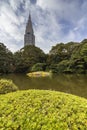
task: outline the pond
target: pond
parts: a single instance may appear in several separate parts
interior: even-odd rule
[[[59,75],[54,75],[51,77],[45,77],[31,78],[26,75],[20,74],[9,74],[11,75],[6,75],[0,76],[0,78],[12,79],[14,83],[18,86],[20,90],[34,89],[53,90],[59,91],[72,94],[87,98],[87,75],[63,75],[65,74]]]

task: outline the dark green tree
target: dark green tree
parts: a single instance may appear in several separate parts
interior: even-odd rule
[[[3,43],[0,43],[0,73],[6,73],[13,72],[13,67],[14,69],[13,64],[13,56],[12,52],[9,51]]]
[[[26,46],[19,51],[14,54],[15,64],[15,72],[23,72],[23,73],[28,71],[32,69],[31,68],[34,64],[39,63],[43,63],[47,60],[46,59],[44,52],[39,48],[34,46],[28,45],[30,46]]]

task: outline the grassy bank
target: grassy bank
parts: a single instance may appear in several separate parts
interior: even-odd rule
[[[12,93],[9,93],[4,95],[0,95],[0,130],[86,130],[87,128],[87,101],[86,99],[71,95],[53,91],[41,90],[29,90],[25,91],[20,91]]]

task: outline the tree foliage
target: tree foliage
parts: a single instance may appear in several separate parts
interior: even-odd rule
[[[63,43],[57,44],[56,46],[52,47],[52,48],[49,54],[47,61],[50,65],[51,63],[50,67],[53,63],[55,67],[54,66],[54,70],[57,70],[54,72],[60,73],[58,72],[63,73],[61,72],[66,73],[87,73],[87,39],[83,40],[83,41],[79,43],[71,42],[65,44]]]
[[[47,67],[46,63],[37,63],[33,65],[31,69],[31,71],[45,71],[46,69],[46,65]]]
[[[0,43],[0,73],[7,73],[12,72],[13,68],[13,55],[6,47],[3,43]]]
[[[40,48],[33,46],[29,45],[31,46],[26,46],[19,51],[14,54],[15,62],[15,72],[25,72],[30,70],[33,65],[37,63],[41,63],[45,62],[45,54],[44,53]]]
[[[71,42],[64,44],[65,43],[60,43],[52,47],[52,48],[49,53],[50,54],[44,54],[44,52],[39,48],[34,46],[28,45],[30,46],[26,46],[13,54],[8,50],[4,44],[0,43],[0,73],[18,72],[20,73],[28,72],[32,70],[32,71],[45,70],[52,70],[52,72],[61,73],[87,73],[87,39],[84,39],[83,41],[79,43],[75,42]],[[44,64],[46,65],[43,65]]]

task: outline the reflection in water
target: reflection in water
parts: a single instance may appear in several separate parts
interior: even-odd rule
[[[46,89],[60,91],[64,92],[69,93],[80,96],[87,98],[87,75],[62,75],[64,74],[60,75],[54,75],[51,77],[45,77],[33,78],[29,78],[28,76],[21,74],[11,74],[9,75],[5,75],[0,77],[1,78],[12,79],[15,84],[19,87],[19,89],[23,90],[30,89]]]

